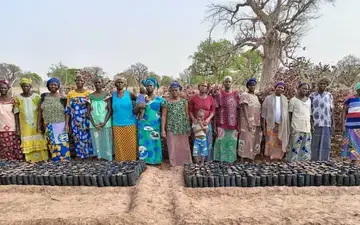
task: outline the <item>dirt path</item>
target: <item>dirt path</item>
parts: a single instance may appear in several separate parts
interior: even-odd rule
[[[47,224],[138,224],[212,224],[216,225],[229,224],[268,224],[285,225],[318,224],[334,225],[344,224],[351,225],[360,224],[360,188],[356,187],[348,188],[327,187],[313,188],[292,188],[284,187],[262,188],[227,188],[205,189],[187,189],[183,187],[182,168],[161,169],[150,167],[143,174],[136,187],[122,188],[66,187],[12,186],[0,186],[0,224]]]

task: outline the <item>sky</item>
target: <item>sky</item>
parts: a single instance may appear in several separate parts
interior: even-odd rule
[[[87,66],[101,66],[110,78],[115,74],[124,70],[134,63],[141,62],[157,74],[177,76],[192,63],[189,57],[196,50],[199,43],[208,37],[208,31],[211,24],[204,22],[206,7],[211,1],[204,0],[68,0],[0,0],[1,9],[0,18],[1,31],[0,40],[0,62],[12,63],[20,66],[22,70],[35,72],[45,78],[49,67],[61,61],[65,65],[72,68],[81,68]],[[301,44],[306,47],[305,51],[298,51],[299,55],[309,57],[313,62],[335,63],[344,56],[351,54],[360,57],[360,46],[356,41],[360,40],[360,30],[358,26],[360,19],[360,0],[339,0],[333,5],[323,5],[320,11],[321,18],[310,22],[311,29],[303,39]],[[215,38],[233,38],[232,33],[224,34],[222,30],[218,29],[215,34]],[[215,0],[211,2],[229,2],[225,0]]]

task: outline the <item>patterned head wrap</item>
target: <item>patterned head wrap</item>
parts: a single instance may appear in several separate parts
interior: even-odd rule
[[[56,78],[52,78],[48,80],[47,83],[46,88],[47,86],[48,90],[51,83],[56,83],[59,89],[60,87],[60,83],[59,79]]]
[[[10,85],[8,81],[6,80],[0,80],[0,84],[4,84],[7,85],[8,88],[10,88]]]
[[[230,76],[225,76],[223,80],[225,82],[227,80],[228,80],[232,81],[232,77]]]
[[[356,84],[354,89],[356,90],[354,91],[358,91],[360,88],[360,82]]]
[[[275,88],[279,86],[281,86],[285,88],[285,83],[282,81],[278,82],[277,82],[275,86]]]
[[[29,78],[21,78],[20,83],[20,85],[27,84],[32,85],[32,80]]]
[[[170,85],[169,89],[170,87],[170,89],[175,88],[179,88],[180,91],[182,91],[182,87],[178,81],[173,81]]]
[[[145,87],[150,84],[154,86],[155,88],[159,88],[159,85],[157,80],[155,79],[157,78],[151,77],[150,77],[146,79],[141,81],[142,85]]]
[[[257,82],[255,78],[251,78],[247,81],[246,86],[255,85],[257,84]]]

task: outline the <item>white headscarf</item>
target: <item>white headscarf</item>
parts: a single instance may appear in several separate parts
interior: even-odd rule
[[[224,81],[228,80],[232,81],[232,77],[230,76],[225,76],[223,80]]]

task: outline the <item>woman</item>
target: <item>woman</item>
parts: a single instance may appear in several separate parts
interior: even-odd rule
[[[261,124],[261,119],[260,115],[261,111],[261,105],[258,98],[255,94],[256,83],[257,85],[256,79],[252,78],[247,81],[246,85],[248,92],[241,93],[239,102],[240,106],[240,130],[238,152],[239,156],[243,159],[249,159],[252,161],[254,160],[256,155],[260,153],[261,149],[260,145],[262,137]]]
[[[290,150],[289,148],[286,157],[288,161],[309,161],[311,158],[311,141],[312,137],[311,132],[311,125],[310,121],[311,113],[311,100],[307,97],[310,86],[306,83],[300,83],[298,87],[298,91],[297,95],[290,100],[289,105],[289,119],[291,123]]]
[[[262,117],[264,120],[264,125],[263,125],[265,133],[265,150],[264,155],[271,160],[281,160],[284,156],[289,140],[290,129],[289,125],[288,112],[288,100],[283,94],[286,85],[282,82],[278,82],[275,86],[275,92],[272,94],[266,97],[262,105]]]
[[[182,87],[177,81],[173,81],[169,89],[170,93],[170,97],[164,101],[162,111],[162,121],[161,125],[162,129],[162,137],[166,138],[169,157],[170,163],[173,166],[183,166],[184,163],[191,162],[191,158],[189,140],[188,138],[190,131],[188,108],[187,100],[180,97],[180,91],[182,91]]]
[[[60,95],[58,91],[60,87],[60,81],[56,78],[52,78],[47,81],[47,87],[50,92],[42,95],[42,99],[39,106],[39,111],[38,128],[45,127],[45,135],[50,153],[52,161],[61,161],[70,160],[69,141],[68,133],[65,130],[65,115],[66,99]],[[37,132],[41,132],[40,128]],[[41,123],[43,120],[44,124]]]
[[[123,77],[116,77],[115,80],[115,85],[117,90],[113,92],[112,97],[113,123],[114,148],[115,152],[115,161],[125,161],[136,160],[137,156],[137,142],[136,117],[134,113],[133,105],[133,101],[136,101],[136,95],[129,91],[125,88],[126,84],[126,79]]]
[[[15,118],[13,110],[14,99],[10,96],[8,96],[8,92],[10,88],[9,82],[6,80],[0,80],[0,159],[5,160],[23,160],[24,157],[21,150],[20,145],[20,141],[19,137],[16,133],[16,129]]]
[[[224,90],[220,91],[215,97],[216,115],[217,120],[215,124],[217,129],[217,136],[214,147],[214,161],[220,161],[233,162],[237,160],[236,151],[238,132],[238,110],[239,96],[237,92],[231,90],[232,81],[232,77],[226,76],[223,82]]]
[[[204,116],[205,122],[208,127],[208,131],[206,136],[207,140],[208,158],[209,162],[213,160],[213,155],[212,148],[213,138],[211,121],[214,116],[215,112],[215,106],[213,98],[207,94],[208,92],[207,86],[205,82],[203,82],[198,85],[199,93],[200,94],[192,96],[189,102],[189,110],[191,119],[194,123],[196,120],[197,113],[200,109],[204,110]]]
[[[89,106],[91,113],[89,113],[89,117],[91,122],[90,127],[91,138],[94,151],[94,155],[98,157],[98,159],[103,159],[111,161],[113,157],[113,147],[112,124],[110,118],[112,114],[111,96],[107,95],[109,94],[103,90],[103,78],[97,77],[94,81],[95,91],[89,95],[90,102],[90,106]]]
[[[91,91],[84,89],[84,81],[83,77],[79,74],[77,74],[75,80],[76,85],[76,89],[69,92],[67,96],[66,119],[65,131],[69,131],[68,124],[71,122],[72,137],[74,141],[74,145],[77,157],[84,159],[93,156],[93,151],[91,138],[90,131],[90,122],[88,118],[88,98]]]
[[[360,83],[357,83],[355,87],[356,94],[348,98],[344,103],[342,123],[343,123],[344,136],[344,140],[341,157],[345,158],[349,158],[354,164],[358,160],[360,160],[360,116],[358,112],[360,111]]]
[[[31,79],[23,78],[19,81],[23,92],[15,97],[14,108],[17,134],[21,134],[21,148],[25,156],[26,161],[31,162],[35,162],[44,161],[48,160],[47,142],[43,135],[39,133],[37,128],[38,124],[38,107],[40,99],[39,95],[31,92],[31,87],[32,83]]]
[[[161,96],[156,96],[154,92],[155,88],[159,88],[158,82],[155,78],[151,77],[143,81],[142,83],[145,87],[147,92],[147,102],[145,106],[138,104],[136,108],[136,112],[141,107],[145,110],[144,119],[138,121],[138,135],[139,157],[140,159],[145,161],[148,164],[162,164],[162,147],[160,131],[161,131],[161,106],[164,100]]]
[[[312,121],[314,133],[313,133],[311,150],[312,148],[312,157],[311,157],[313,161],[329,161],[330,159],[331,141],[332,131],[334,124],[333,110],[334,108],[333,101],[333,97],[331,93],[326,91],[326,89],[330,82],[327,78],[322,78],[318,83],[318,90],[310,95],[310,97],[312,104]]]

